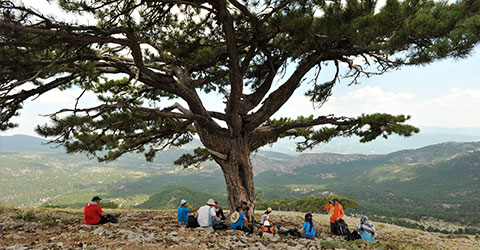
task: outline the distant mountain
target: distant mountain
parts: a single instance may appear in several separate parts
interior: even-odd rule
[[[226,196],[218,196],[214,195],[204,192],[193,190],[194,188],[190,188],[170,185],[165,187],[161,189],[159,193],[153,195],[146,201],[136,207],[136,208],[157,209],[163,208],[163,209],[167,208],[171,209],[176,208],[180,205],[180,201],[183,199],[187,200],[192,206],[197,206],[202,205],[206,203],[208,199],[212,198],[220,204],[226,204]]]
[[[45,144],[49,141],[40,138],[26,135],[22,135],[18,135],[8,136],[0,136],[0,151],[18,151],[23,152],[27,151],[36,152],[57,152],[64,151],[64,149],[56,147],[52,147],[54,146]]]
[[[327,143],[318,145],[312,150],[308,150],[301,153],[329,153],[352,154],[365,154],[369,155],[376,154],[386,154],[402,150],[420,148],[425,146],[447,142],[463,142],[480,141],[480,132],[477,133],[476,129],[469,129],[465,130],[459,129],[454,130],[442,129],[433,129],[431,128],[426,131],[441,132],[445,133],[426,133],[422,129],[420,133],[407,138],[395,135],[390,136],[388,139],[378,138],[376,140],[366,143],[360,143],[358,137],[346,137],[348,138],[338,137],[333,139]],[[297,155],[300,153],[295,151],[295,146],[292,140],[283,139],[276,142],[269,150],[280,152],[292,155]],[[450,132],[466,133],[469,132],[473,134],[450,134]]]
[[[274,171],[257,175],[255,181],[257,189],[263,191],[263,198],[268,200],[278,198],[293,198],[312,195],[321,196],[335,194],[350,198],[360,203],[359,212],[366,214],[409,218],[417,220],[423,217],[432,217],[450,221],[459,221],[480,225],[480,154],[480,142],[470,142],[464,143],[448,142],[412,150],[405,150],[384,155],[301,154],[291,161],[293,166],[295,162],[301,163],[289,173]]]

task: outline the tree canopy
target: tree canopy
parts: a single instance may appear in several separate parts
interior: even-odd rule
[[[211,0],[58,0],[59,4],[68,12],[93,15],[99,22],[95,25],[82,25],[61,21],[12,1],[1,0],[0,21],[0,131],[17,126],[10,119],[19,114],[23,102],[54,89],[80,88],[84,91],[74,102],[78,102],[85,91],[96,94],[101,103],[87,108],[62,109],[51,115],[51,123],[37,127],[38,133],[65,147],[68,152],[86,152],[97,156],[101,160],[114,160],[128,151],[144,152],[147,160],[153,160],[156,151],[172,146],[181,146],[191,141],[197,134],[204,146],[176,161],[186,167],[213,158],[223,169],[227,184],[244,193],[228,202],[237,202],[240,198],[255,202],[249,153],[285,137],[304,138],[297,145],[297,150],[304,150],[337,136],[358,135],[363,143],[381,136],[387,137],[393,133],[409,136],[419,130],[404,123],[410,116],[383,114],[365,114],[358,117],[347,117],[334,115],[271,119],[301,85],[310,84],[310,89],[305,94],[319,108],[331,96],[333,86],[346,77],[351,84],[357,84],[359,79],[409,65],[423,65],[446,57],[465,58],[479,41],[480,27],[480,0],[460,0],[455,2],[424,0],[389,0],[381,7],[373,0],[269,0],[263,1]],[[202,99],[202,93],[214,92],[223,97],[223,111],[207,110]],[[326,67],[333,67],[336,72],[330,81],[324,82],[312,79],[306,82],[305,75],[314,69],[319,76]],[[233,186],[232,181],[237,178],[242,181]]]

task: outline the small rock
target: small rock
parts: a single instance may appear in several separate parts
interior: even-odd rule
[[[16,245],[5,248],[7,250],[23,250],[28,249],[28,245],[26,244],[16,244]]]
[[[106,231],[103,227],[100,227],[98,228],[92,232],[94,235],[98,235],[100,236],[104,235]]]

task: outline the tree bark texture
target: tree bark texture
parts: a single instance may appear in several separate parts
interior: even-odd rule
[[[212,155],[215,161],[221,168],[223,172],[227,189],[228,204],[232,212],[237,207],[241,205],[241,202],[246,201],[251,208],[254,209],[256,204],[256,197],[254,187],[253,173],[252,166],[250,159],[250,149],[248,145],[247,137],[236,137],[216,135],[209,133],[205,130],[200,130],[199,133],[201,141],[207,148],[220,153],[226,156],[226,160],[214,155]]]

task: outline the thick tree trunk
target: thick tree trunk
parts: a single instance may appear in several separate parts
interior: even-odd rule
[[[256,197],[254,188],[254,184],[252,166],[250,160],[250,151],[244,146],[240,146],[238,147],[233,147],[230,152],[228,160],[219,163],[223,171],[227,188],[228,204],[232,212],[236,207],[240,206],[242,201],[246,201],[253,211],[255,209],[256,201]]]
[[[250,157],[251,150],[250,150],[247,136],[243,137],[232,137],[227,133],[222,134],[217,131],[210,131],[199,127],[199,133],[201,141],[212,154],[212,156],[216,163],[220,165],[224,175],[227,189],[227,196],[228,204],[231,210],[234,211],[236,207],[240,206],[243,201],[246,201],[253,211],[255,209],[256,201],[256,196],[254,188],[253,172]]]

